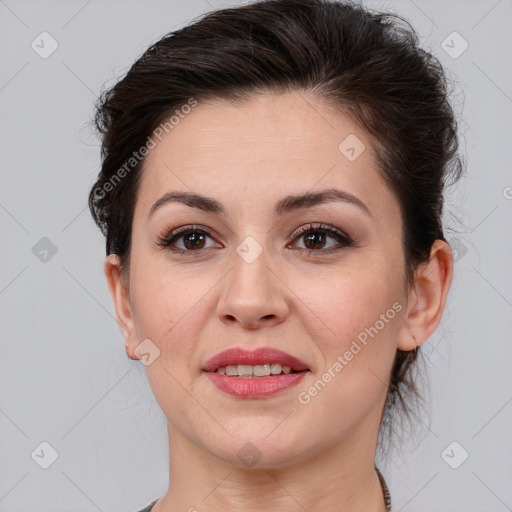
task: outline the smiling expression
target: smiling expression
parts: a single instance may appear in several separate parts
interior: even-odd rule
[[[197,446],[230,463],[238,464],[237,451],[249,441],[259,447],[264,465],[277,467],[355,439],[366,439],[378,428],[403,318],[399,313],[305,406],[297,400],[298,395],[311,387],[365,329],[370,328],[395,303],[406,305],[407,295],[402,237],[402,222],[398,200],[382,179],[375,160],[371,139],[353,121],[333,110],[317,97],[299,93],[255,95],[236,105],[222,100],[202,102],[147,154],[133,218],[128,280],[131,323],[124,334],[132,351],[143,339],[149,339],[160,349],[160,355],[146,370],[153,392],[172,428]],[[297,385],[257,400],[242,399],[219,390],[202,370],[206,361],[223,350],[236,347],[252,350],[265,346],[278,349],[304,361],[310,369]],[[364,143],[365,150],[351,161],[338,147],[349,135]]]

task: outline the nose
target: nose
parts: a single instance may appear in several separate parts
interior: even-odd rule
[[[234,266],[225,281],[217,307],[217,313],[222,322],[232,325],[237,324],[246,329],[252,330],[265,327],[271,327],[282,323],[289,314],[289,308],[286,298],[286,288],[277,271],[271,267],[263,252],[255,261],[249,263],[235,253],[234,258]]]

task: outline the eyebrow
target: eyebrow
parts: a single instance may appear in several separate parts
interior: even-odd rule
[[[330,188],[319,192],[308,192],[297,195],[290,195],[285,197],[277,202],[274,208],[276,215],[281,216],[287,213],[304,208],[308,208],[322,204],[332,202],[339,201],[357,206],[369,216],[372,216],[368,207],[357,197],[349,193],[334,188]],[[151,207],[148,214],[148,218],[152,216],[155,212],[165,204],[177,202],[192,207],[198,208],[204,211],[224,216],[226,215],[226,210],[223,205],[213,198],[194,193],[182,192],[169,192],[160,197]]]

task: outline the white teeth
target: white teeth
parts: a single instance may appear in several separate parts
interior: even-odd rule
[[[229,365],[225,367],[226,375],[230,376],[234,376],[238,375],[238,373],[237,366],[231,365]]]
[[[253,371],[253,367],[250,365],[238,365],[237,368],[237,374],[240,376],[246,375],[248,376],[252,375]]]
[[[287,374],[291,373],[291,368],[287,366],[283,366],[278,363],[271,363],[273,364],[249,365],[229,365],[222,367],[220,367],[215,371],[220,374],[224,374],[230,376],[237,376],[249,378],[256,377],[261,377],[273,375],[278,375],[282,373]]]
[[[253,375],[258,376],[269,376],[271,373],[271,366],[268,364],[265,364],[261,365],[255,365],[252,369],[252,371]]]
[[[278,363],[274,363],[270,365],[270,370],[272,374],[277,374],[281,373],[282,369],[282,366]]]

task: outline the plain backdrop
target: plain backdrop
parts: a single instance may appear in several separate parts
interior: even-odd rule
[[[168,482],[166,420],[153,398],[141,363],[127,359],[103,273],[104,240],[86,209],[87,194],[100,168],[99,141],[90,124],[94,103],[103,86],[113,85],[149,44],[207,11],[239,2],[206,0],[125,1],[0,1],[0,125],[1,186],[0,191],[0,342],[0,512],[133,512],[165,493]],[[467,177],[446,197],[445,227],[456,256],[455,277],[442,325],[424,346],[430,364],[431,402],[423,422],[423,433],[396,453],[380,466],[390,488],[395,512],[501,512],[512,510],[512,381],[510,377],[512,314],[512,175],[511,171],[512,85],[510,64],[512,8],[511,0],[445,1],[399,0],[385,3],[373,1],[365,5],[400,13],[413,23],[424,46],[438,56],[455,84],[453,99],[461,127],[461,149],[467,161]]]

